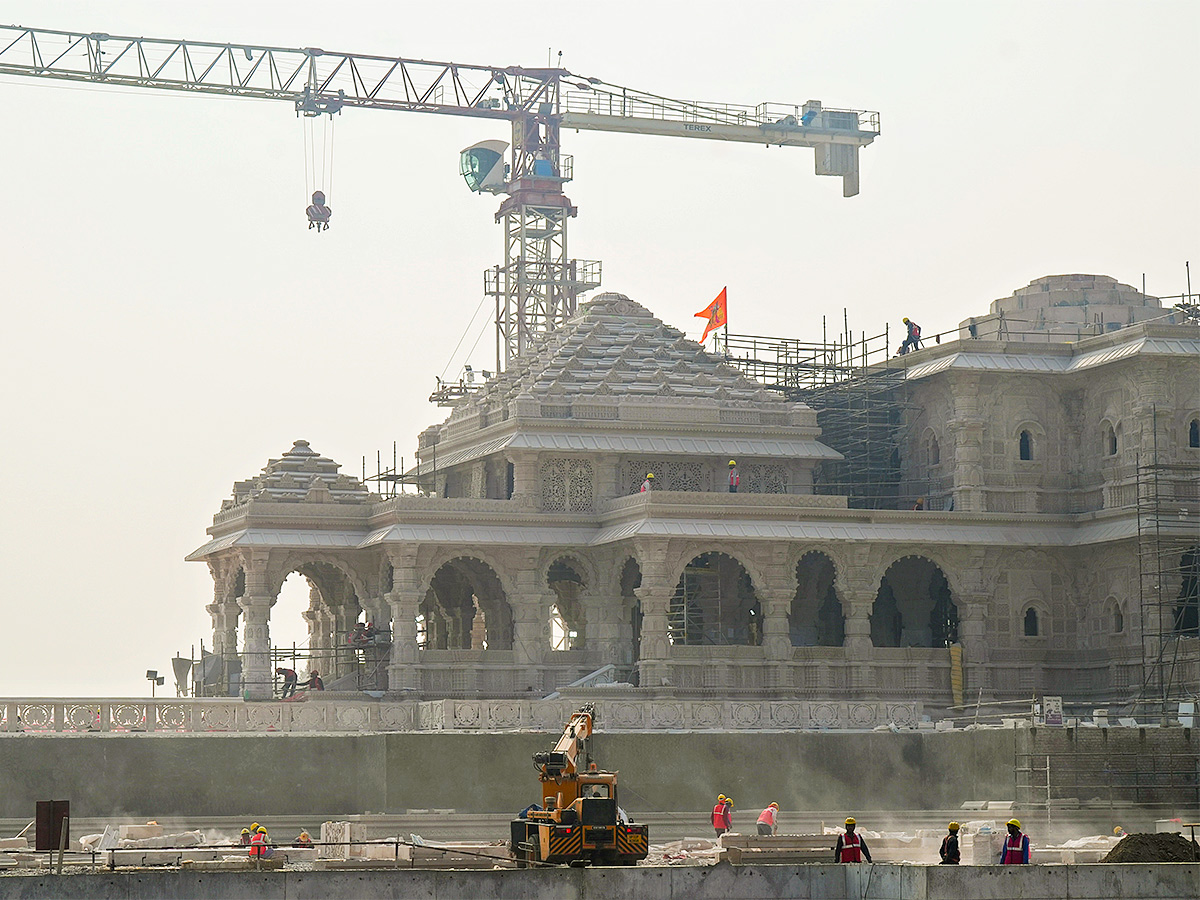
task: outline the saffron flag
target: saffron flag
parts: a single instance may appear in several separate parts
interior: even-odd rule
[[[706,318],[708,322],[701,338],[701,344],[711,331],[727,323],[727,288],[723,288],[719,295],[702,311],[695,314],[696,317]]]

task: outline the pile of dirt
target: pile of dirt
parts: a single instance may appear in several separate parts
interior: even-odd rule
[[[1184,862],[1200,861],[1200,846],[1177,833],[1139,834],[1127,834],[1100,862],[1115,863]]]

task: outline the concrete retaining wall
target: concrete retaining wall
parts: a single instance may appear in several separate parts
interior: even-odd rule
[[[181,817],[322,815],[329,816],[403,812],[408,809],[451,808],[467,813],[511,812],[527,805],[537,789],[531,758],[534,751],[548,748],[556,735],[525,733],[483,734],[393,733],[352,735],[238,734],[0,734],[0,818],[32,817],[36,800],[69,799],[74,817]],[[775,800],[789,810],[834,809],[909,810],[955,808],[965,799],[1014,799],[1014,731],[938,732],[631,733],[597,734],[593,749],[600,766],[621,771],[621,804],[631,811],[708,809],[717,791],[732,795],[739,811]]]
[[[1200,893],[1200,864],[1168,864],[1006,867],[929,867],[881,865],[731,866],[724,864],[713,867],[640,867],[632,869],[465,871],[418,871],[231,873],[192,873],[172,871],[63,876],[0,876],[0,900],[104,897],[113,900],[157,900],[170,897],[249,898],[268,900],[308,897],[352,897],[364,900],[436,897],[440,900],[476,900],[481,897],[512,897],[575,900],[603,897],[636,897],[642,900],[765,900],[771,898],[842,900],[1009,900],[1107,900],[1116,896],[1129,900],[1194,900]]]

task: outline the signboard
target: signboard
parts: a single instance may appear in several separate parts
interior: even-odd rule
[[[1063,712],[1063,704],[1061,696],[1043,696],[1044,723],[1048,726],[1062,726],[1064,723]]]

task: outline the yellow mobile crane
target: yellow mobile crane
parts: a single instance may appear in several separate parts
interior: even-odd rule
[[[530,864],[611,865],[634,865],[648,854],[648,826],[630,821],[618,805],[617,772],[600,771],[591,759],[588,746],[594,725],[594,704],[587,704],[571,717],[553,750],[535,752],[533,759],[541,786],[542,802],[529,807],[511,823],[510,850],[520,868]]]
[[[560,67],[533,68],[465,64],[301,48],[120,36],[102,32],[68,31],[0,25],[0,75],[71,80],[79,83],[285,101],[293,104],[297,114],[313,118],[355,107],[473,117],[509,122],[511,129],[511,157],[507,142],[486,140],[462,150],[459,169],[471,191],[506,195],[494,218],[504,226],[504,263],[484,271],[484,293],[495,300],[496,370],[500,370],[542,333],[552,330],[575,312],[577,296],[600,285],[601,263],[568,257],[566,222],[578,212],[562,189],[573,176],[573,159],[560,152],[563,129],[679,137],[814,149],[816,174],[842,177],[844,197],[859,193],[859,149],[870,144],[880,132],[878,112],[827,108],[814,99],[801,104],[764,103],[748,105],[676,100],[573,73]],[[331,223],[324,196],[318,190],[308,211],[310,226],[322,233]],[[446,386],[430,399],[451,406],[471,389],[466,383]]]

